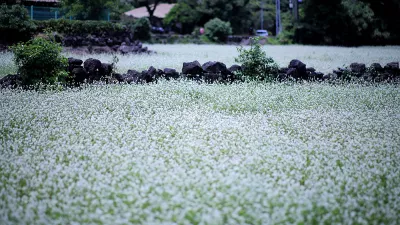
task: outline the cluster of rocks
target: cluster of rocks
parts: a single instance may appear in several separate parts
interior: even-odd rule
[[[84,82],[91,83],[95,81],[99,81],[103,79],[110,79],[112,76],[113,66],[112,64],[104,63],[97,59],[89,58],[83,62],[82,60],[73,58],[68,58],[68,71],[69,75],[67,79],[67,83],[72,84],[78,85]]]
[[[237,79],[234,72],[240,69],[241,66],[235,65],[228,69],[224,63],[212,61],[205,63],[202,65],[197,61],[190,62],[184,63],[181,74],[174,69],[170,68],[161,69],[157,69],[152,66],[147,70],[141,72],[134,70],[130,70],[125,74],[114,74],[114,78],[119,82],[134,83],[150,83],[155,81],[160,78],[165,78],[166,80],[182,78],[185,79],[190,79],[198,81],[204,81],[208,83],[221,82],[221,83],[232,82]]]
[[[67,81],[68,85],[78,85],[82,83],[92,83],[96,81],[102,81],[108,83],[123,83],[134,84],[149,83],[154,82],[161,78],[168,80],[173,79],[189,79],[201,82],[214,83],[229,83],[243,80],[235,74],[243,69],[240,65],[234,65],[228,68],[224,63],[213,61],[206,62],[202,65],[197,61],[183,63],[182,71],[179,72],[171,68],[158,69],[152,66],[148,69],[140,72],[132,69],[123,74],[113,73],[113,64],[103,63],[97,59],[90,58],[84,61],[73,58],[68,58],[68,66],[67,70],[69,74]],[[374,63],[369,67],[361,63],[352,63],[349,67],[343,68],[339,68],[331,73],[325,74],[318,72],[313,67],[308,67],[301,61],[294,59],[289,63],[288,67],[280,68],[276,78],[277,81],[288,81],[286,80],[297,81],[303,80],[312,81],[359,80],[369,82],[391,82],[400,83],[400,73],[399,62],[392,62],[387,64],[383,67],[378,63]],[[18,87],[21,83],[21,79],[19,75],[9,75],[0,80],[0,87]]]
[[[324,75],[324,79],[335,80],[335,79],[350,80],[361,80],[369,82],[396,82],[396,83],[400,82],[400,73],[399,62],[390,62],[383,67],[378,63],[373,63],[368,67],[362,63],[352,63],[349,67],[343,68],[339,68],[335,70],[331,73]]]
[[[134,53],[132,54],[145,53],[154,53],[144,46],[139,40],[134,40],[133,33],[124,33],[124,35],[109,36],[101,35],[103,36],[89,35],[85,37],[81,36],[72,36],[60,37],[58,38],[62,45],[66,47],[72,47],[75,51],[78,49],[81,51],[86,51],[90,53],[103,53],[107,54],[116,53],[127,54]]]

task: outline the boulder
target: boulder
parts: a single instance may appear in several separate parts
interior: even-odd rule
[[[398,70],[399,70],[399,62],[392,62],[388,63],[385,67],[385,69]]]
[[[74,68],[71,73],[71,75],[75,83],[82,83],[86,80],[84,79],[89,79],[89,75],[85,70],[84,68]]]
[[[124,81],[130,84],[133,83],[138,83],[141,77],[141,73],[137,72],[139,71],[133,70],[128,70],[127,74],[122,76],[124,77]]]
[[[0,79],[0,88],[15,88],[21,85],[22,84],[22,80],[20,76],[18,75],[14,75],[10,74]]]
[[[68,57],[68,64],[71,65],[78,65],[78,66],[82,65],[83,61],[80,59],[78,59],[70,57],[69,59]]]
[[[370,67],[370,69],[375,70],[373,71],[379,72],[383,71],[383,66],[382,68],[381,64],[377,63],[372,63]]]
[[[163,71],[163,73],[166,79],[168,80],[172,78],[175,79],[179,78],[179,73],[174,69],[169,68],[165,68]]]
[[[225,64],[220,62],[212,61],[211,61],[204,63],[202,66],[202,68],[205,72],[210,73],[216,73],[214,74],[220,73],[224,75],[232,74],[227,68]]]
[[[350,68],[351,72],[355,73],[359,75],[360,75],[366,71],[366,65],[362,63],[352,63],[350,66]]]
[[[119,82],[124,82],[125,80],[124,81],[124,76],[118,73],[114,73],[112,77],[115,79]]]
[[[102,64],[100,60],[91,58],[85,60],[84,65],[85,71],[86,69],[87,73],[92,74],[99,72],[102,68]]]
[[[228,69],[231,73],[233,73],[239,71],[243,70],[241,69],[243,68],[239,65],[235,65],[237,64],[233,65]]]
[[[308,72],[311,72],[312,73],[316,71],[313,67],[310,67],[306,68],[307,73]]]
[[[102,69],[100,71],[102,76],[111,76],[112,71],[113,69],[113,65],[108,63],[102,63],[101,65]]]
[[[157,69],[152,66],[147,70],[149,71],[147,71],[149,75],[155,78],[159,77],[158,76],[158,72]]]
[[[121,45],[118,49],[118,52],[122,54],[126,54],[130,53],[132,48],[129,46],[125,45]]]
[[[384,68],[385,72],[386,72],[393,75],[394,76],[399,76],[400,74],[399,62],[390,62],[392,63],[388,63]]]
[[[203,70],[199,62],[198,61],[194,61],[192,62],[184,62],[183,65],[182,72],[183,74],[194,75],[198,75],[203,73]]]
[[[306,68],[306,64],[302,63],[300,60],[294,59],[295,60],[291,60],[288,67],[289,69],[286,74],[291,77],[295,78],[296,79],[307,79],[308,77]]]

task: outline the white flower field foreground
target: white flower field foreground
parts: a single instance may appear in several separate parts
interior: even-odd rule
[[[0,224],[233,224],[400,224],[400,89],[392,84],[378,86],[311,84],[261,84],[247,83],[227,85],[201,85],[191,82],[161,82],[149,85],[100,85],[58,92],[42,92],[7,90],[0,90]]]

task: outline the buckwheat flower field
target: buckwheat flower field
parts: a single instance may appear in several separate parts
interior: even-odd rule
[[[400,224],[400,89],[393,85],[376,86],[312,84],[293,85],[287,84],[260,84],[250,83],[227,85],[201,85],[190,82],[161,82],[150,85],[123,85],[89,86],[82,89],[57,92],[41,92],[2,90],[0,96],[0,224]]]
[[[219,225],[262,224],[400,224],[400,89],[398,84],[363,85],[355,84],[336,85],[324,83],[272,83],[202,84],[186,81],[162,81],[145,85],[92,85],[60,91],[31,91],[0,89],[0,224],[180,224]],[[386,63],[400,60],[397,46],[350,48],[298,46],[265,46],[266,52],[276,60],[280,66],[286,66],[292,58],[296,58],[324,73],[356,61],[368,64],[373,62]],[[153,45],[149,49],[157,51],[158,55],[119,56],[118,71],[123,73],[130,69],[142,70],[152,66],[159,68],[169,67],[181,70],[183,62],[197,60],[201,63],[211,60],[221,61],[230,66],[237,54],[235,46]],[[11,53],[2,53],[0,57],[0,76],[15,72]],[[92,57],[105,62],[113,60],[111,55],[71,55],[81,59]]]

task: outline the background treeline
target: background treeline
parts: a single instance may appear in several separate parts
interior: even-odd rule
[[[400,44],[400,0],[316,0],[303,0],[299,5],[299,20],[294,19],[292,10],[289,6],[289,0],[281,0],[281,12],[283,32],[275,40],[279,43],[284,44],[293,43],[327,45],[343,45],[347,46]],[[268,30],[270,34],[275,35],[275,0],[263,0],[264,4],[261,4],[262,0],[61,0],[61,6],[67,15],[82,20],[98,20],[102,10],[108,9],[111,15],[111,19],[118,22],[122,19],[121,14],[135,7],[147,6],[149,10],[155,10],[150,5],[164,3],[178,3],[163,20],[164,27],[181,34],[194,34],[208,22],[216,18],[229,23],[233,34],[238,35],[254,34],[254,30],[261,29],[260,20],[260,9],[264,8],[264,29]],[[3,18],[4,22],[0,22],[0,28],[9,22],[9,18]],[[0,0],[9,4],[16,0]],[[13,13],[21,15],[16,8]]]

